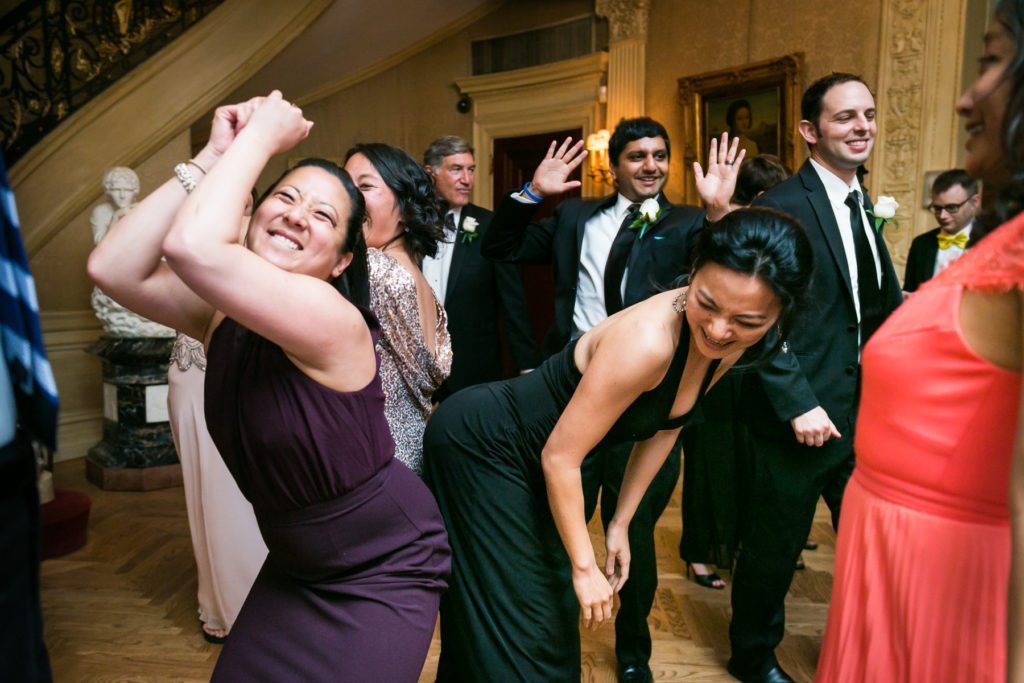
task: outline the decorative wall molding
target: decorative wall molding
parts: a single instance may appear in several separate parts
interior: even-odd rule
[[[608,56],[604,51],[578,58],[530,68],[462,79],[456,83],[460,91],[471,96],[474,102],[473,145],[476,150],[477,177],[489,179],[492,173],[493,140],[497,138],[520,136],[579,127],[584,137],[602,127],[600,90],[608,66]],[[489,181],[475,183],[472,202],[485,207],[493,206],[493,189]],[[582,192],[584,196],[593,196],[599,192],[590,177],[584,172]]]
[[[642,116],[645,110],[646,52],[646,40],[649,6],[648,0],[597,0],[595,4],[595,14],[608,18],[610,35],[607,87],[606,128],[613,129],[621,119]]]
[[[30,257],[39,252],[69,221],[87,208],[97,197],[97,180],[109,166],[135,166],[154,153],[259,70],[313,22],[330,4],[332,0],[264,0],[256,13],[248,0],[228,0],[161,52],[145,62],[65,120],[57,129],[29,151],[11,170],[11,181],[17,197],[24,240]]]
[[[924,194],[923,179],[926,171],[951,169],[956,163],[957,118],[955,106],[962,74],[966,24],[967,0],[895,0],[882,4],[880,69],[877,91],[878,115],[878,135],[867,181],[873,196],[893,195],[901,205],[899,225],[885,228],[885,236],[895,263],[905,264],[910,244],[915,234],[934,227],[933,216],[923,208],[928,199]]]
[[[630,40],[645,41],[647,32],[649,8],[649,0],[595,0],[595,15],[605,17],[609,20],[610,38],[611,43]]]

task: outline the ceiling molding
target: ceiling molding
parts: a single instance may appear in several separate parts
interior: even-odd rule
[[[423,39],[416,42],[380,61],[322,86],[312,92],[297,99],[296,104],[303,107],[327,98],[335,94],[376,76],[408,60],[453,36],[493,12],[504,4],[505,0],[489,0],[470,12]]]

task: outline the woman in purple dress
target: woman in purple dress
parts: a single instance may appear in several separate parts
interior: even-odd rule
[[[205,386],[207,426],[230,471],[253,507],[269,553],[214,670],[214,681],[351,680],[416,681],[425,658],[450,568],[450,551],[436,504],[420,480],[406,468],[395,464],[374,345],[381,328],[368,308],[365,252],[361,227],[365,213],[361,195],[343,169],[323,160],[306,160],[284,174],[256,205],[245,245],[237,244],[237,228],[247,193],[270,158],[303,141],[312,125],[276,91],[267,97],[217,109],[208,146],[120,222],[89,260],[89,272],[97,284],[131,310],[205,341],[211,366]]]

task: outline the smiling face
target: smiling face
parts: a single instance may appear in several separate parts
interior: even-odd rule
[[[251,250],[272,263],[290,272],[300,273],[326,280],[337,278],[351,260],[351,254],[341,254],[346,226],[351,209],[349,198],[339,179],[324,170],[313,167],[300,167],[289,173],[280,181],[253,213],[247,236],[247,245]]]
[[[875,101],[867,87],[859,81],[848,81],[833,86],[826,92],[822,101],[822,112],[817,122],[802,120],[799,125],[800,134],[811,147],[811,157],[848,183],[853,180],[857,168],[869,158],[877,131]]]
[[[1009,171],[1005,164],[1002,139],[1004,119],[1010,99],[1011,83],[1005,74],[1017,51],[1017,46],[1009,32],[997,17],[985,35],[985,45],[978,77],[963,94],[957,104],[957,112],[964,117],[968,136],[964,168],[970,177],[983,180],[987,188],[997,188],[1005,185],[1009,179]]]
[[[641,202],[645,199],[657,197],[668,177],[669,156],[666,144],[663,138],[659,136],[641,138],[627,143],[620,155],[611,167],[611,173],[617,182],[619,192],[632,202]]]
[[[475,179],[476,165],[472,154],[466,152],[445,156],[440,165],[433,167],[427,165],[427,169],[434,181],[437,192],[453,209],[464,207],[469,203]]]
[[[781,310],[779,299],[767,284],[757,277],[737,272],[715,263],[708,263],[694,274],[687,296],[686,316],[691,332],[691,338],[702,355],[714,359],[733,355],[757,343],[777,321]]]
[[[395,237],[404,231],[398,200],[393,191],[386,185],[379,172],[365,155],[356,152],[345,164],[344,168],[350,174],[365,200],[368,220],[364,227],[365,238],[368,247],[381,248],[394,241]]]

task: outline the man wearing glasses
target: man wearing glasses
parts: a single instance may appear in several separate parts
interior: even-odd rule
[[[921,284],[941,271],[965,252],[970,236],[972,225],[980,205],[977,181],[971,180],[963,169],[953,169],[942,173],[936,177],[932,187],[931,210],[940,226],[916,237],[911,245],[907,261],[903,290],[908,293],[916,291]]]

